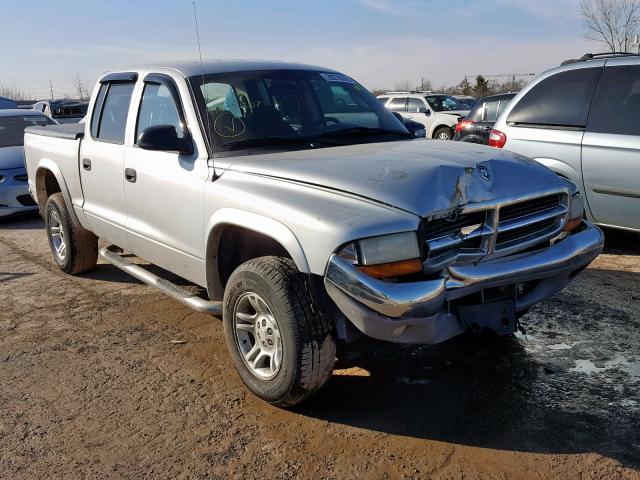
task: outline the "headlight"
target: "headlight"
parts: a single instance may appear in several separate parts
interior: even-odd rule
[[[564,231],[571,231],[578,227],[582,224],[584,212],[584,202],[583,198],[579,192],[573,195],[570,202],[568,219],[564,227]]]
[[[414,131],[414,137],[418,138],[422,138],[426,137],[426,129],[419,129]]]
[[[353,264],[362,271],[376,278],[389,278],[422,271],[422,265],[416,232],[404,232],[395,234],[366,238],[347,245],[341,249],[338,256]]]

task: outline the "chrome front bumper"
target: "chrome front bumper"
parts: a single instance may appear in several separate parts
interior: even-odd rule
[[[446,269],[446,275],[438,279],[412,283],[393,283],[381,281],[366,275],[335,254],[330,257],[324,282],[327,292],[339,308],[360,331],[373,338],[402,343],[439,343],[466,330],[453,312],[449,312],[448,303],[488,288],[521,284],[525,282],[538,281],[535,287],[515,299],[516,312],[520,312],[563,289],[574,279],[576,274],[598,256],[604,246],[604,235],[597,227],[585,222],[583,229],[544,249],[526,253],[516,254],[484,262],[452,265]]]

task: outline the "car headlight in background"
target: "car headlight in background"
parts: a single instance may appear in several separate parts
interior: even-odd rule
[[[422,138],[426,137],[426,129],[416,129],[413,134],[415,138]]]
[[[572,195],[569,207],[569,212],[568,219],[565,225],[564,230],[566,232],[572,231],[581,225],[583,220],[584,210],[584,201],[582,195],[578,192]]]
[[[416,232],[404,232],[401,233],[372,237],[353,242],[342,248],[339,253],[340,257],[356,266],[361,271],[375,278],[385,278],[396,277],[422,271],[422,264]]]

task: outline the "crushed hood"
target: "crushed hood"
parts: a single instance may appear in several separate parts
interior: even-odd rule
[[[12,169],[17,168],[24,167],[24,148],[21,146],[14,146],[10,147],[4,147],[0,148],[0,170],[7,169]]]
[[[408,211],[423,217],[427,217],[456,208],[467,203],[484,201],[549,187],[566,185],[562,180],[545,167],[533,161],[502,150],[463,142],[417,140],[354,145],[350,146],[237,157],[216,158],[216,167],[301,182],[350,193]]]

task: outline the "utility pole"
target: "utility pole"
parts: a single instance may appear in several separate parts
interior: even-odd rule
[[[53,89],[52,82],[50,79],[50,88],[51,100],[55,99],[54,98],[53,93]]]

